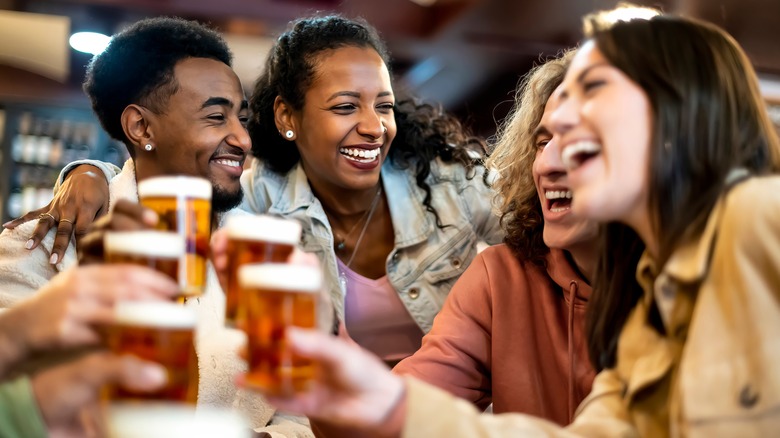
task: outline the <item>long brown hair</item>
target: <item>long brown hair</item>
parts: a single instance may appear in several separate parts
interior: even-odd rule
[[[534,133],[542,118],[545,106],[552,93],[561,83],[574,51],[569,51],[556,58],[535,67],[521,79],[516,92],[514,105],[510,113],[498,129],[496,146],[485,165],[498,176],[493,183],[496,194],[494,204],[501,214],[501,223],[506,231],[505,243],[518,258],[541,264],[549,249],[543,242],[543,230],[544,224],[540,202],[532,175],[532,168],[537,149],[535,144]]]
[[[654,232],[659,238],[656,265],[662,267],[680,243],[695,237],[701,232],[711,211],[725,187],[727,174],[734,168],[745,168],[753,174],[775,173],[780,169],[780,145],[760,96],[757,78],[748,59],[733,38],[714,25],[690,19],[670,16],[658,16],[648,20],[630,20],[607,26],[595,20],[588,22],[590,37],[609,62],[619,69],[644,90],[652,106],[654,123],[649,164],[649,209]],[[615,366],[617,338],[628,315],[642,293],[635,280],[626,278],[634,275],[641,248],[631,242],[637,235],[620,224],[606,224],[603,245],[620,244],[602,248],[586,326],[591,357],[597,369]]]

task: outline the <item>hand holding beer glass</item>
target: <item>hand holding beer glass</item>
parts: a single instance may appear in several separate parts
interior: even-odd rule
[[[185,240],[185,255],[181,260],[179,280],[184,296],[197,296],[203,293],[206,280],[206,265],[211,227],[211,200],[212,190],[211,183],[203,178],[183,176],[172,176],[170,177],[158,177],[146,179],[138,183],[139,200],[142,205],[155,211],[159,215],[158,230],[178,232]]]
[[[225,226],[228,239],[227,248],[227,283],[225,291],[226,301],[226,322],[230,325],[235,325],[238,320],[244,320],[242,300],[238,276],[238,267],[251,263],[263,263],[267,262],[280,263],[286,262],[300,240],[301,232],[301,225],[297,222],[264,215],[236,215],[228,218]]]
[[[315,363],[292,352],[288,344],[286,329],[291,326],[314,329],[319,326],[317,319],[320,292],[322,287],[322,276],[319,267],[290,264],[265,263],[243,265],[237,272],[244,299],[246,321],[244,327],[247,333],[248,370],[246,376],[246,384],[272,395],[284,395],[306,390],[315,373]]]
[[[115,264],[121,263],[146,266],[161,272],[177,282],[180,274],[180,263],[185,253],[185,243],[183,238],[175,232],[151,231],[125,231],[123,232],[106,232],[103,237],[104,256],[106,263]]]

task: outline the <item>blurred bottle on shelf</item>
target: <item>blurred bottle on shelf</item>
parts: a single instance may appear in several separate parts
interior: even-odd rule
[[[48,160],[52,147],[54,132],[56,128],[55,121],[43,120],[41,124],[42,128],[37,140],[37,144],[34,151],[34,159],[30,162],[40,165],[48,165]]]
[[[12,160],[19,163],[22,159],[23,151],[27,142],[27,137],[30,135],[32,122],[32,113],[26,112],[21,114],[19,120],[18,129],[11,142],[11,150]]]
[[[59,129],[54,132],[56,133],[52,142],[51,150],[47,161],[49,166],[56,167],[62,166],[62,158],[65,138],[69,135],[70,129],[70,122],[67,120],[62,120],[59,125]]]

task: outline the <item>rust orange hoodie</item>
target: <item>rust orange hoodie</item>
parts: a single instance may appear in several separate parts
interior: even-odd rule
[[[424,337],[421,349],[397,365],[392,372],[410,375],[433,384],[473,403],[483,410],[492,402],[494,412],[520,412],[544,418],[565,426],[571,421],[577,406],[589,392],[595,373],[589,361],[584,330],[584,313],[591,288],[572,265],[563,250],[553,250],[546,256],[547,268],[518,260],[506,245],[496,245],[487,249],[477,256],[452,289],[430,332]]]

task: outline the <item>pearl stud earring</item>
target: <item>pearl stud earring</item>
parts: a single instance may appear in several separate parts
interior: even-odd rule
[[[294,136],[294,132],[292,130],[288,130],[285,132],[285,136],[289,139],[290,139]]]
[[[147,151],[152,151],[153,149],[153,145],[149,143],[145,145],[144,149]]]

